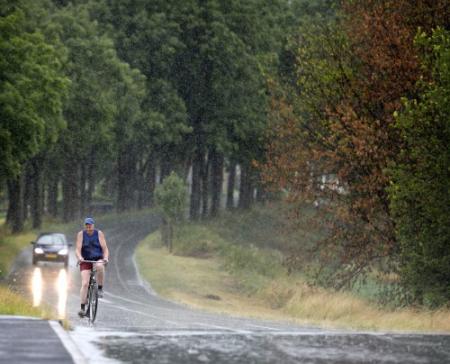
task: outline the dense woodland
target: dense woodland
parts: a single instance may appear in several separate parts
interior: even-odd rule
[[[301,270],[314,261],[310,274],[313,282],[342,290],[372,271],[397,274],[401,279],[395,293],[403,303],[441,306],[450,303],[450,51],[450,3],[446,0],[133,0],[31,0],[1,1],[0,6],[0,196],[7,209],[6,222],[15,233],[21,231],[28,219],[38,229],[45,215],[70,221],[93,212],[95,207],[107,202],[120,212],[154,206],[154,189],[173,171],[189,184],[189,219],[196,220],[217,216],[222,209],[249,208],[256,201],[281,200],[291,207],[289,218],[296,223],[301,206],[308,204],[316,206],[315,220],[327,234],[321,242],[285,251],[289,268]]]

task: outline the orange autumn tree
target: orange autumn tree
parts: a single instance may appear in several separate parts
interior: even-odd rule
[[[416,95],[416,82],[421,77],[427,77],[421,68],[413,42],[419,26],[427,32],[437,25],[448,21],[448,1],[368,0],[343,1],[338,18],[325,23],[316,18],[304,26],[292,47],[296,54],[296,87],[274,96],[272,104],[273,124],[268,152],[268,162],[263,168],[263,175],[270,186],[287,190],[289,199],[296,202],[313,201],[320,205],[320,221],[325,223],[328,235],[313,251],[322,264],[316,276],[322,283],[339,288],[351,283],[362,273],[369,271],[376,264],[383,268],[398,251],[393,224],[390,214],[387,190],[390,180],[386,170],[399,153],[401,144],[397,129],[392,128],[394,112],[401,109],[403,97],[411,98]],[[305,250],[299,249],[294,255],[304,254]]]

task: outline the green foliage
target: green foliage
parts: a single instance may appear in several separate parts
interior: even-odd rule
[[[431,72],[431,80],[427,82],[423,81],[420,85],[422,91],[418,99],[405,102],[405,110],[396,118],[396,127],[400,130],[405,146],[401,154],[399,162],[391,168],[393,183],[390,189],[391,207],[396,223],[397,235],[401,245],[401,269],[402,279],[415,301],[428,306],[438,306],[450,302],[450,226],[449,222],[450,210],[450,150],[448,146],[450,135],[450,32],[437,28],[430,37],[423,33],[418,34],[416,42],[424,54],[424,67]]]
[[[229,271],[235,273],[248,273],[253,272],[260,275],[273,278],[282,270],[282,254],[274,250],[262,250],[252,245],[243,247],[238,245],[229,245],[222,248],[221,254],[224,259],[224,267]]]
[[[113,43],[108,37],[100,35],[98,27],[90,20],[85,6],[69,6],[54,13],[47,31],[57,35],[68,49],[67,60],[64,65],[65,72],[72,80],[69,97],[64,106],[64,115],[68,124],[68,128],[62,139],[66,155],[76,156],[77,160],[83,160],[92,154],[94,148],[98,154],[110,143],[112,135],[111,130],[114,110],[116,91],[111,86],[119,87],[117,83],[121,71],[125,65],[121,65],[115,51]]]
[[[181,225],[174,237],[173,250],[175,255],[201,258],[220,257],[221,267],[233,275],[238,283],[238,288],[247,294],[253,293],[262,287],[266,281],[286,273],[285,269],[282,264],[283,257],[281,252],[275,249],[267,248],[267,240],[273,241],[277,234],[274,230],[267,229],[264,243],[259,240],[263,237],[256,231],[260,229],[259,221],[248,219],[249,215],[256,216],[250,212],[236,214],[233,220],[226,216],[206,223],[191,223]],[[239,237],[235,236],[246,230],[251,232]],[[274,215],[271,211],[267,210],[266,215]],[[259,211],[257,215],[263,215],[264,211]]]
[[[47,42],[41,31],[19,8],[0,18],[0,52],[2,56],[0,60],[0,76],[2,80],[0,88],[0,145],[0,179],[17,176],[20,172],[21,165],[29,158],[36,154],[46,141],[55,140],[60,129],[64,127],[62,112],[64,96],[69,82],[62,72],[61,58],[54,46]]]
[[[173,78],[172,69],[176,53],[183,47],[178,37],[179,30],[175,21],[169,18],[167,13],[162,12],[155,1],[152,5],[141,2],[124,0],[90,2],[89,9],[92,18],[100,22],[101,26],[114,41],[118,56],[132,67],[139,70],[146,78],[146,92],[145,99],[142,105],[146,116],[140,126],[137,138],[141,147],[151,153],[160,148],[180,142],[182,136],[190,131],[186,124],[186,109],[173,84]]]
[[[165,178],[162,184],[155,189],[155,201],[166,219],[171,222],[182,221],[186,210],[187,198],[187,189],[182,179],[173,171],[169,176]]]
[[[182,256],[199,257],[208,257],[217,252],[224,243],[223,239],[215,232],[205,226],[198,224],[189,223],[187,224],[180,225],[175,237],[174,246],[174,254]]]

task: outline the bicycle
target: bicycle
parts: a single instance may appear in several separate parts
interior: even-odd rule
[[[96,318],[98,306],[98,286],[96,276],[97,270],[95,264],[105,264],[108,262],[102,261],[83,260],[82,262],[90,263],[94,263],[91,270],[87,294],[87,300],[86,317],[88,317],[90,324],[93,324]]]

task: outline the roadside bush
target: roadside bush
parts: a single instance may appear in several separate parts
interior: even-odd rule
[[[172,172],[169,176],[165,178],[162,184],[157,186],[155,190],[155,202],[161,213],[163,218],[163,222],[161,229],[162,237],[170,252],[172,251],[172,247],[174,231],[174,226],[183,220],[183,215],[185,211],[187,203],[187,189],[183,181],[176,173]]]
[[[224,268],[230,272],[235,274],[238,273],[243,273],[248,274],[252,272],[269,278],[274,278],[283,271],[282,262],[282,254],[276,251],[262,250],[252,246],[248,247],[244,247],[236,245],[230,245],[221,247],[221,254],[224,259]]]
[[[208,227],[192,224],[180,226],[175,237],[173,250],[175,255],[195,257],[208,257],[218,250],[220,245],[223,244],[223,240],[216,234],[207,228]]]
[[[403,284],[410,292],[414,301],[429,307],[437,307],[450,303],[450,226],[449,222],[450,210],[450,151],[448,144],[450,137],[450,59],[450,32],[437,28],[429,38],[425,33],[419,34],[415,43],[424,50],[424,66],[431,70],[432,82],[424,82],[420,84],[422,92],[419,98],[405,103],[405,111],[396,119],[396,126],[400,130],[405,146],[396,165],[392,167],[393,183],[390,190],[391,208],[396,224],[397,236],[400,243],[400,271]]]

